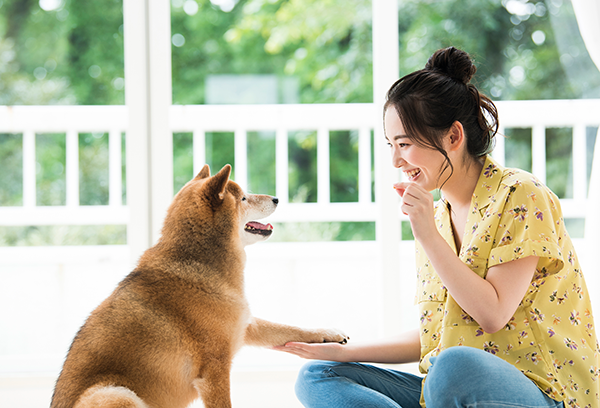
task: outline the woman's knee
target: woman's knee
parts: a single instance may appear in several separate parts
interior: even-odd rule
[[[440,396],[457,396],[456,394],[463,390],[466,382],[473,381],[472,376],[478,376],[477,372],[481,365],[482,353],[488,354],[481,350],[472,348],[459,346],[450,348],[443,351],[437,356],[431,358],[432,365],[429,370],[423,389],[425,399],[435,400],[439,400]]]
[[[431,359],[433,365],[432,368],[436,366],[439,371],[446,371],[450,370],[464,374],[473,371],[474,366],[482,365],[482,360],[493,356],[482,350],[474,348],[461,346],[456,347],[452,347],[443,351],[437,356]]]
[[[295,387],[296,396],[301,400],[304,395],[314,392],[317,385],[323,379],[330,376],[331,368],[338,364],[338,363],[328,361],[312,360],[303,365],[299,371]]]
[[[317,377],[323,376],[326,372],[339,363],[329,361],[311,360],[306,363],[300,368],[298,376],[298,381],[302,381],[311,380]]]

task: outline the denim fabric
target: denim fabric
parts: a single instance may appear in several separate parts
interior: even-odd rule
[[[431,359],[432,365],[424,385],[423,391],[427,408],[445,408],[458,407],[481,408],[518,407],[529,408],[564,408],[563,403],[555,401],[544,394],[536,385],[513,366],[500,358],[481,350],[465,347],[454,347],[444,351],[437,357]],[[386,407],[401,408],[420,408],[420,398],[423,378],[409,373],[358,363],[342,363],[322,361],[311,361],[302,367],[296,385],[296,394],[302,404],[308,408],[354,408]]]
[[[349,408],[369,408],[373,407],[398,408],[420,408],[419,402],[421,390],[422,377],[393,370],[380,368],[365,364],[355,363],[341,363],[322,361],[312,361],[302,367],[296,385],[296,394],[302,404],[308,408],[332,407]]]

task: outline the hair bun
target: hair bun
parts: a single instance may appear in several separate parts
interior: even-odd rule
[[[468,53],[465,52],[454,47],[447,48],[436,51],[429,59],[425,67],[426,70],[428,70],[441,73],[453,79],[466,85],[470,82],[477,69],[474,65]]]

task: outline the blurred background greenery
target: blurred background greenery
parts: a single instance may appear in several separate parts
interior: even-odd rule
[[[372,75],[371,0],[171,0],[173,104],[250,103],[368,103],[373,101]],[[476,85],[495,100],[600,98],[600,74],[590,59],[581,38],[569,0],[453,0],[435,1],[399,0],[400,76],[421,68],[434,50],[452,45],[469,51],[477,63]],[[122,0],[0,0],[0,105],[115,105],[124,104],[124,72]],[[31,227],[0,227],[0,245],[126,244],[125,226],[87,227]],[[38,205],[65,205],[65,134],[37,134],[36,143]],[[80,134],[80,205],[104,205],[108,203],[108,134]],[[331,201],[336,202],[358,201],[358,144],[356,130],[331,132]],[[289,134],[289,181],[291,202],[316,202],[316,131],[304,130]],[[375,239],[375,226],[371,223],[280,224],[274,241]],[[254,132],[248,135],[249,185],[252,192],[275,194],[275,132]],[[22,205],[22,135],[0,134],[0,206]],[[571,170],[570,129],[553,129],[547,133],[547,184],[561,197],[569,197],[572,189],[567,178]],[[507,129],[507,165],[531,170],[531,129]],[[176,191],[192,177],[192,134],[178,132],[174,137],[174,185]],[[206,134],[206,158],[213,171],[234,160],[233,133],[218,132]],[[593,151],[596,129],[588,128],[588,152]],[[581,234],[581,220],[569,220],[574,235]],[[404,239],[411,239],[410,227],[402,225]]]

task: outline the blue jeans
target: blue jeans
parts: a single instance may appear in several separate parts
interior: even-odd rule
[[[481,350],[467,347],[454,347],[444,351],[431,359],[432,363],[423,390],[427,408],[475,407],[480,408],[523,407],[534,408],[564,408],[563,403],[553,400],[545,394],[529,379],[516,368],[500,358]],[[411,374],[360,363],[341,363],[321,361],[311,361],[301,368],[296,385],[296,394],[302,404],[307,408],[334,407],[346,408],[359,407],[419,408],[423,377]]]

